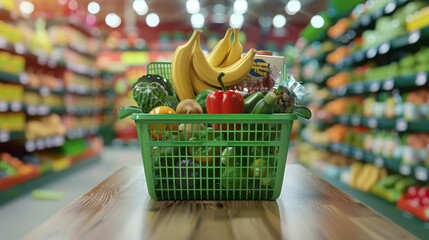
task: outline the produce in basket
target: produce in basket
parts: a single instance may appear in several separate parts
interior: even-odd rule
[[[132,89],[133,97],[143,113],[147,113],[154,108],[159,106],[168,105],[167,100],[168,93],[162,85],[156,82],[145,82],[141,81],[136,83]]]
[[[222,174],[221,179],[221,183],[224,188],[231,189],[246,189],[247,187],[248,181],[247,183],[248,178],[248,174],[246,169],[245,168],[237,167],[227,167]]]
[[[199,181],[200,173],[199,164],[190,159],[184,159],[186,160],[182,160],[175,165],[174,170],[174,175],[176,187],[180,188],[181,189],[190,189],[195,188],[199,186]]]
[[[151,132],[152,139],[162,139],[165,135],[167,130],[168,131],[177,131],[178,129],[178,125],[173,123],[171,124],[163,124],[159,123],[157,124],[151,124],[150,130]],[[166,106],[158,106],[149,111],[149,114],[176,114],[175,110],[173,108]]]

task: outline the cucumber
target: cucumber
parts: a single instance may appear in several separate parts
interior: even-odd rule
[[[251,113],[253,109],[258,102],[260,100],[264,98],[265,94],[264,94],[261,92],[255,92],[244,99],[244,113]]]
[[[273,92],[268,92],[264,97],[264,98],[259,100],[254,107],[251,112],[253,114],[271,114],[274,112],[274,108],[277,98],[276,94]]]

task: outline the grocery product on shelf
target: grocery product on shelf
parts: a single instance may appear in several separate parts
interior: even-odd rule
[[[355,8],[351,14],[330,27],[327,38],[320,38],[309,43],[302,51],[304,55],[311,49],[324,43],[334,43],[335,47],[326,54],[301,56],[301,70],[307,82],[314,84],[313,88],[323,93],[321,98],[310,98],[309,104],[314,112],[313,121],[304,122],[304,127],[301,131],[301,138],[321,155],[331,154],[339,154],[350,160],[350,170],[339,167],[335,171],[344,173],[330,178],[334,182],[348,183],[343,188],[349,191],[349,187],[367,193],[370,200],[374,195],[385,200],[387,204],[398,202],[397,207],[406,211],[425,221],[429,218],[424,213],[427,209],[426,205],[418,203],[418,199],[406,199],[407,189],[424,186],[429,181],[428,176],[429,171],[427,141],[428,125],[428,86],[427,42],[429,38],[427,25],[421,16],[425,16],[427,5],[424,1],[366,1]],[[312,168],[305,150],[298,153],[303,156],[303,163],[313,169],[325,169],[322,167]],[[328,76],[324,75],[320,68],[328,65],[334,71]],[[399,216],[400,221],[409,221]],[[316,171],[323,175],[324,171]],[[315,165],[322,163],[315,161]]]

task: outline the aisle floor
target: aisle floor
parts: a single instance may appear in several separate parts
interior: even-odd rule
[[[7,203],[0,206],[0,238],[9,240],[20,239],[27,233],[61,209],[69,204],[91,189],[114,172],[124,166],[131,165],[141,165],[140,159],[140,153],[138,147],[128,147],[126,148],[105,148],[103,152],[100,160],[81,169],[40,187],[38,189],[48,190],[62,193],[64,197],[59,200],[39,200],[32,198],[31,193],[23,195]]]

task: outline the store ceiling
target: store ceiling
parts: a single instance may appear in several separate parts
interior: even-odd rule
[[[287,24],[292,25],[303,26],[307,24],[312,16],[327,9],[328,0],[300,0],[302,7],[300,12],[292,16],[288,15],[285,11],[285,6],[288,0],[248,0],[248,11],[245,15],[245,24],[258,24],[258,18],[261,16],[273,17],[277,14],[283,14],[287,19]],[[184,25],[190,25],[190,16],[186,11],[186,0],[146,0],[149,7],[149,12],[153,12],[159,15],[161,23]],[[101,8],[100,13],[97,14],[98,21],[104,21],[104,17],[111,12],[118,14],[123,20],[123,26],[130,24],[144,24],[145,20],[145,16],[138,16],[132,9],[132,4],[133,0],[117,0],[113,1],[99,1]],[[231,13],[234,0],[200,0],[201,11],[206,18],[206,22],[211,17],[213,5],[221,3],[227,6],[227,12]],[[78,0],[79,7],[86,7],[91,0]]]

